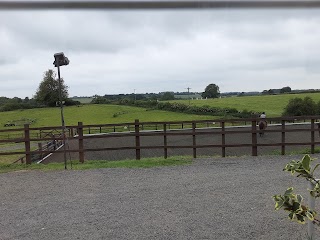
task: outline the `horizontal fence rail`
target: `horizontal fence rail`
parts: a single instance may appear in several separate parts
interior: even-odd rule
[[[33,162],[42,162],[48,155],[66,153],[76,153],[80,162],[84,162],[86,153],[90,152],[113,151],[120,151],[129,150],[134,151],[131,158],[141,159],[141,151],[162,149],[164,158],[168,157],[170,149],[191,149],[191,155],[195,158],[199,155],[198,150],[208,148],[220,148],[222,157],[226,156],[226,150],[234,148],[250,148],[252,156],[257,156],[259,149],[267,147],[278,147],[283,156],[286,151],[286,147],[293,146],[310,146],[310,153],[314,153],[316,145],[320,144],[320,125],[318,121],[320,116],[307,116],[300,117],[270,118],[266,119],[269,125],[266,129],[260,131],[257,125],[260,120],[256,118],[250,119],[229,119],[190,121],[150,122],[141,122],[137,120],[128,123],[114,124],[84,125],[80,122],[74,126],[65,126],[66,142],[73,141],[73,148],[66,149],[62,148],[64,138],[61,127],[47,127],[37,128],[31,127],[27,124],[22,128],[0,130],[0,137],[2,133],[11,134],[15,134],[21,137],[7,138],[0,139],[0,159],[2,155],[20,155],[16,162],[31,164]],[[89,144],[91,140],[102,141],[106,139],[127,139],[126,145],[121,145],[97,147],[93,147]],[[6,143],[15,144],[24,144],[24,150],[1,151],[1,146]],[[267,142],[258,136],[262,133],[266,135],[279,133],[279,141]],[[304,141],[300,140],[293,142],[287,140],[288,134],[301,133],[307,138]],[[233,136],[237,134],[248,138],[250,142],[232,142]],[[202,137],[212,138],[215,137],[220,141],[212,142],[203,142]],[[182,144],[175,144],[174,138],[183,139]],[[158,143],[152,144],[146,139],[157,139]],[[32,148],[30,143],[37,144],[38,148]],[[238,123],[237,127],[233,127],[234,123]],[[294,127],[290,124],[295,123]]]
[[[0,10],[25,10],[32,9],[30,10],[39,9],[60,9],[64,10],[69,9],[78,9],[85,10],[94,9],[101,10],[99,9],[112,10],[152,10],[159,9],[157,10],[166,9],[219,9],[223,8],[228,9],[232,8],[239,9],[262,8],[262,9],[275,8],[319,8],[320,4],[319,1],[305,1],[301,0],[293,1],[281,1],[277,0],[271,1],[250,1],[236,0],[232,1],[228,0],[220,0],[205,1],[201,0],[189,1],[164,1],[151,0],[147,1],[0,1]]]

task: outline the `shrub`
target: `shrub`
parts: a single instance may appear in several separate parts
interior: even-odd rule
[[[320,103],[316,104],[313,99],[312,99],[309,97],[305,97],[304,99],[298,98],[294,98],[289,100],[289,102],[285,108],[284,113],[281,115],[286,116],[297,116],[314,115],[318,113],[319,113],[320,108],[319,110]]]
[[[73,100],[71,99],[67,99],[65,102],[65,106],[73,106],[80,105],[82,104],[78,101]]]
[[[106,104],[111,102],[104,97],[100,96],[96,96],[91,102],[93,104]]]
[[[2,112],[7,111],[11,111],[21,109],[30,109],[36,107],[29,104],[19,103],[7,103],[2,106],[1,105],[0,111]]]

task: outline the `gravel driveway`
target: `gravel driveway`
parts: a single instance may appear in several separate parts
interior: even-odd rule
[[[293,240],[304,239],[299,230],[307,230],[306,226],[288,222],[285,212],[275,212],[272,195],[284,192],[288,186],[296,186],[297,191],[304,195],[305,182],[281,171],[283,167],[291,159],[299,159],[303,156],[268,156],[246,157],[196,159],[192,165],[144,169],[103,169],[80,171],[54,171],[48,172],[34,171],[0,174],[0,239],[87,239],[135,239],[139,240],[148,239],[180,240],[191,239],[267,239],[287,239]],[[320,155],[313,155],[319,159]]]

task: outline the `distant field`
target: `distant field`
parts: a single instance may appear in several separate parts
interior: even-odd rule
[[[86,125],[91,124],[107,124],[118,123],[133,122],[136,118],[143,122],[150,121],[180,121],[212,119],[216,117],[210,116],[193,115],[155,110],[147,110],[143,108],[114,105],[93,105],[84,105],[79,107],[75,106],[69,107],[65,107],[64,110],[65,121],[66,125],[76,125],[81,122]],[[21,110],[6,112],[2,112],[0,116],[0,129],[13,128],[16,127],[4,127],[4,124],[8,122],[18,122],[22,119],[33,119],[36,121],[30,125],[33,127],[56,126],[61,126],[61,121],[60,108],[44,108],[40,109],[35,109]],[[0,156],[0,163],[10,163],[18,159],[21,156],[11,155],[6,156]],[[0,144],[0,151],[13,150],[10,144]],[[8,133],[0,133],[0,138],[6,138]],[[16,126],[20,128],[24,126]],[[19,151],[22,149],[17,149],[15,150]]]
[[[80,103],[85,104],[91,103],[91,102],[93,98],[88,97],[85,97],[81,98],[70,98],[75,101],[79,101]]]
[[[251,110],[259,112],[265,111],[268,117],[276,117],[281,115],[285,107],[288,103],[290,99],[297,97],[302,98],[308,96],[317,102],[320,101],[320,93],[305,93],[301,94],[293,94],[271,95],[255,96],[233,97],[223,98],[219,99],[197,100],[190,100],[191,105],[201,106],[206,105],[218,107],[226,107],[235,108],[239,110]],[[189,103],[189,100],[175,100],[169,102],[177,102],[187,104]]]
[[[196,115],[179,113],[156,110],[148,110],[144,108],[115,105],[93,105],[89,105],[65,107],[64,112],[66,125],[75,125],[79,122],[83,122],[85,124],[98,124],[115,123],[132,122],[136,119],[143,121],[180,121],[214,119],[218,118],[214,116]],[[190,100],[191,104],[199,106],[206,105],[221,107],[230,107],[242,110],[265,111],[268,117],[276,116],[280,116],[289,100],[290,99],[296,97],[304,98],[305,96],[309,96],[317,102],[320,101],[320,93],[312,93],[308,94],[297,94],[275,95],[259,96],[237,97],[203,100]],[[48,126],[60,126],[61,123],[60,108],[42,108],[40,109],[35,109],[19,110],[6,112],[2,112],[0,116],[0,129],[5,129],[4,124],[8,122],[18,122],[22,119],[32,119],[36,121],[30,125],[35,127]],[[188,104],[189,100],[174,100],[176,102]]]

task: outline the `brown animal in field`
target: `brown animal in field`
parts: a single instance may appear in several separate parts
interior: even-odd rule
[[[258,124],[260,132],[259,133],[259,134],[261,138],[264,134],[264,130],[267,128],[267,124],[266,120],[262,119],[263,120],[260,120]]]

